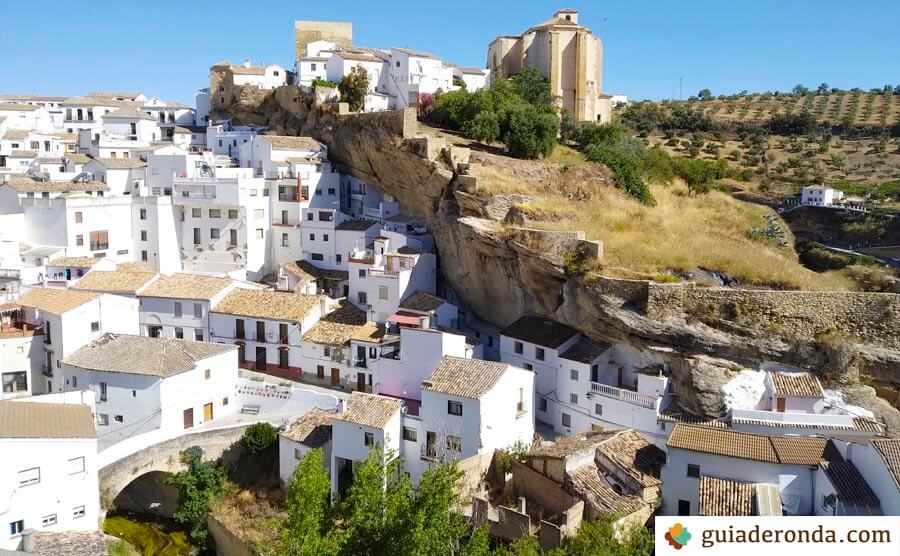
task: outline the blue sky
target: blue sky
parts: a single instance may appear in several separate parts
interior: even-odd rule
[[[353,23],[355,44],[374,47],[403,46],[431,52],[457,64],[484,67],[487,43],[499,34],[516,34],[550,17],[559,6],[581,9],[581,21],[604,41],[604,92],[622,92],[633,98],[668,98],[683,77],[684,97],[708,86],[715,94],[741,91],[788,90],[799,82],[812,87],[823,81],[833,86],[866,88],[900,83],[900,0],[873,0],[851,3],[834,0],[758,0],[754,2],[701,0],[609,2],[571,1],[566,3],[500,0],[419,2],[260,0],[253,2],[190,0],[141,2],[51,2],[36,0],[28,2],[3,2],[0,38],[4,53],[0,67],[0,92],[73,95],[95,90],[140,90],[148,94],[192,103],[195,90],[205,86],[210,64],[223,59],[293,65],[293,19],[347,20]]]

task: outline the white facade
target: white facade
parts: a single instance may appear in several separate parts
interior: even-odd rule
[[[843,192],[826,186],[807,186],[802,189],[801,199],[801,203],[805,205],[822,206],[830,206],[843,199]]]

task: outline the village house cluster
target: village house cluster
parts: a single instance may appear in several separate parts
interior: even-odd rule
[[[403,109],[418,103],[419,95],[463,86],[474,91],[531,63],[549,76],[552,89],[579,119],[608,121],[611,96],[601,94],[602,46],[571,10],[563,10],[519,37],[498,37],[489,47],[488,70],[460,67],[408,48],[372,49],[353,46],[351,24],[297,21],[295,67],[215,64],[210,88],[198,93],[195,108],[135,92],[93,92],[77,97],[1,96],[0,105],[0,442],[3,446],[0,549],[16,549],[31,532],[94,531],[101,519],[99,470],[158,442],[255,419],[279,424],[280,477],[286,484],[305,453],[322,447],[335,496],[352,480],[352,470],[376,445],[401,462],[415,483],[429,466],[459,461],[471,486],[473,523],[488,523],[494,536],[512,541],[526,531],[552,547],[577,530],[581,520],[614,513],[622,524],[644,524],[655,512],[683,515],[872,515],[900,513],[900,440],[889,438],[870,412],[844,404],[810,372],[771,364],[742,372],[724,389],[736,392],[725,415],[711,420],[690,414],[678,406],[668,350],[600,342],[564,324],[530,313],[501,328],[485,324],[440,278],[439,255],[428,227],[372,184],[339,171],[329,158],[328,146],[309,136],[286,136],[210,116],[246,91],[296,87],[298,94],[313,94],[315,80],[339,81],[359,66],[371,75],[364,111]],[[524,455],[497,472],[498,452],[519,448]]]

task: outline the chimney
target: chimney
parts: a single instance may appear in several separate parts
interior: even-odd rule
[[[526,498],[523,496],[518,498],[518,512],[522,514],[526,514]]]
[[[250,58],[246,58],[244,62],[243,67],[247,68],[251,67],[251,60]]]
[[[420,328],[423,330],[429,330],[430,328],[431,317],[429,315],[425,315],[420,317]]]

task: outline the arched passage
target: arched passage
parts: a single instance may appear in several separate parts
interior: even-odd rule
[[[173,487],[165,484],[166,479],[170,476],[170,473],[159,471],[150,471],[137,477],[125,486],[113,500],[112,505],[117,511],[125,511],[162,517],[171,518],[178,506],[178,491]]]

